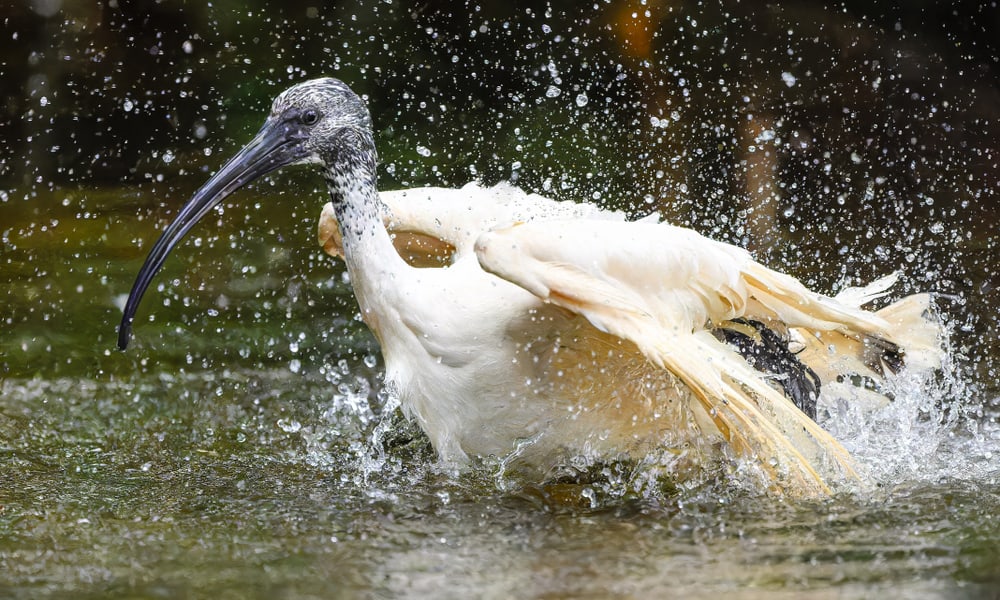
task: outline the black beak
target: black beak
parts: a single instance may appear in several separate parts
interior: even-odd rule
[[[181,210],[174,221],[166,228],[151,250],[138,274],[127,301],[119,329],[118,348],[124,351],[130,340],[131,328],[140,300],[170,252],[200,219],[236,190],[260,177],[285,165],[300,161],[306,157],[303,133],[294,121],[280,121],[269,119],[250,143],[224,165],[212,178],[201,187]]]

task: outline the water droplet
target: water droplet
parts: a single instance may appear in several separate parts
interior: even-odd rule
[[[295,433],[301,430],[301,423],[293,419],[290,420],[282,418],[277,421],[278,427],[287,433]]]
[[[792,87],[796,85],[797,79],[795,76],[788,72],[783,72],[781,75],[782,79],[787,86]]]
[[[775,131],[771,129],[768,129],[761,132],[759,136],[754,140],[759,143],[765,141],[769,141],[774,140],[776,136]]]
[[[429,157],[431,155],[431,151],[428,147],[418,145],[416,149],[418,154],[421,156],[425,157]]]
[[[126,99],[123,104],[123,108],[126,112],[130,112],[134,109],[134,104],[130,99]]]
[[[575,100],[578,107],[582,107],[586,106],[589,100],[585,93],[581,93],[577,95]]]
[[[547,89],[545,95],[549,98],[555,98],[561,94],[560,88],[554,85],[550,85]]]

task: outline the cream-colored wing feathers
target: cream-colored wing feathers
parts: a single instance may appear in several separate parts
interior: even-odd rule
[[[645,314],[673,333],[689,333],[703,329],[710,322],[720,322],[746,315],[750,290],[743,273],[752,260],[743,249],[714,242],[689,230],[662,224],[551,220],[483,234],[477,243],[481,263],[488,270],[507,279],[520,279],[516,282],[542,298],[546,292],[546,280],[557,274],[564,277],[576,276],[607,283],[617,296],[625,297]],[[615,311],[617,304],[605,297],[604,302]]]
[[[413,265],[416,255],[430,256],[426,266],[439,266],[434,259],[445,260],[471,251],[476,239],[482,232],[541,219],[573,219],[623,221],[627,218],[623,212],[603,209],[592,204],[553,200],[536,194],[530,194],[506,182],[487,188],[473,182],[457,189],[432,187],[416,188],[380,192],[379,196],[385,206],[385,226],[394,236],[397,249]],[[342,258],[342,243],[335,213],[331,203],[324,205],[319,224],[319,243],[329,255]],[[641,221],[658,223],[659,215],[654,212]]]
[[[530,194],[510,184],[503,183],[487,188],[472,182],[458,189],[430,187],[381,192],[380,197],[388,209],[387,226],[391,232],[412,232],[434,237],[450,243],[459,253],[469,251],[481,232],[540,219],[574,219],[624,221],[626,216],[622,212],[605,210],[591,204],[552,200],[536,194]]]
[[[746,271],[756,265],[743,250],[711,241],[691,231],[663,225],[604,223],[580,221],[549,221],[483,234],[475,246],[483,268],[534,293],[538,298],[583,315],[597,328],[633,342],[651,362],[674,373],[688,388],[735,450],[759,463],[772,477],[778,487],[796,495],[821,495],[829,493],[828,483],[856,480],[852,459],[840,444],[765,382],[759,373],[706,330],[707,323],[745,316],[754,287],[747,281]],[[785,309],[771,299],[767,303]]]

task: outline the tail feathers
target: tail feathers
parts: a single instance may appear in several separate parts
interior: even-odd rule
[[[889,324],[880,317],[862,309],[810,291],[795,278],[769,269],[758,263],[752,262],[744,267],[744,277],[750,289],[750,295],[759,303],[775,314],[778,320],[789,327],[801,327],[815,331],[839,331],[849,335],[884,338],[889,338]],[[861,297],[866,288],[854,296]]]
[[[931,307],[931,295],[925,294],[910,295],[873,313],[888,323],[888,335],[882,338],[873,337],[866,339],[866,363],[873,368],[881,367],[897,373],[904,365],[908,370],[924,372],[941,368],[943,331],[940,323],[933,313]],[[888,294],[888,289],[898,281],[900,275],[896,272],[879,279],[866,286],[846,288],[836,295],[834,299],[849,306],[859,307]]]
[[[816,373],[825,386],[830,383],[852,375],[879,381],[882,375],[881,365],[871,360],[871,354],[863,341],[845,333],[834,331],[810,331],[803,328],[789,329],[790,346],[796,353],[796,357]]]
[[[889,323],[892,333],[892,341],[902,348],[905,367],[912,372],[929,372],[941,368],[944,356],[944,330],[942,324],[932,310],[930,293],[911,295],[881,309],[875,313]]]
[[[910,295],[874,313],[878,317],[885,320],[891,333],[885,337],[855,335],[850,332],[830,331],[810,331],[804,328],[791,329],[788,334],[798,359],[815,371],[823,382],[824,392],[852,401],[856,400],[875,405],[887,403],[887,399],[881,392],[883,378],[888,373],[896,373],[904,368],[910,373],[930,373],[941,368],[943,359],[943,329],[932,313],[929,294]]]
[[[875,312],[864,310],[860,306],[885,295],[898,278],[897,272],[883,277],[866,286],[845,289],[832,299],[809,291],[792,277],[772,271],[756,263],[745,266],[745,277],[754,299],[799,337],[804,349],[799,358],[820,375],[824,381],[831,381],[846,374],[854,374],[878,379],[886,372],[896,372],[905,366],[910,370],[932,370],[940,367],[942,359],[941,326],[930,313],[930,296],[926,294],[912,295]]]
[[[652,362],[673,372],[691,391],[700,406],[737,453],[755,459],[774,482],[778,490],[798,496],[824,496],[830,494],[830,484],[858,480],[854,464],[848,452],[828,433],[807,417],[779,392],[773,388],[735,352],[714,338],[710,332],[704,331],[685,338],[684,344],[664,344],[642,350]]]

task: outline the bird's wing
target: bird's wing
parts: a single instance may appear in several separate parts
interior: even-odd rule
[[[540,219],[587,219],[624,221],[626,217],[623,212],[606,210],[592,204],[553,200],[536,194],[530,194],[508,183],[502,183],[492,187],[484,187],[474,182],[457,189],[429,187],[380,192],[380,197],[388,209],[387,228],[394,233],[402,232],[417,233],[447,242],[459,252],[470,251],[478,235],[482,232]]]
[[[455,247],[447,241],[418,231],[393,231],[393,243],[400,256],[410,265],[416,267],[443,267],[450,263],[455,252]],[[318,224],[318,240],[320,245],[328,255],[343,259],[343,243],[336,214],[332,203],[325,203]]]
[[[541,219],[586,219],[623,221],[627,218],[623,212],[603,209],[593,204],[554,200],[535,194],[530,194],[508,183],[502,183],[486,188],[473,182],[459,188],[422,187],[380,192],[380,198],[386,207],[385,224],[394,237],[394,243],[401,256],[412,266],[443,266],[456,257],[472,251],[475,240],[482,232]],[[319,224],[319,242],[330,256],[342,257],[342,244],[335,214],[329,202],[322,212]],[[653,213],[643,218],[643,222],[658,223],[660,215]]]
[[[797,495],[826,495],[829,491],[828,483],[857,480],[852,459],[839,443],[766,382],[746,361],[707,331],[705,325],[747,315],[751,306],[763,306],[782,315],[824,323],[836,311],[826,306],[816,317],[809,312],[823,300],[802,295],[805,288],[792,278],[773,277],[739,248],[711,241],[690,230],[663,225],[575,220],[531,223],[481,235],[475,245],[482,268],[520,286],[544,300],[585,316],[596,328],[633,342],[652,363],[666,369],[683,382],[737,453],[755,459],[772,478],[778,488]],[[776,289],[760,290],[761,280],[775,282]],[[808,301],[802,306],[786,306],[783,301],[800,302],[800,295]],[[763,292],[769,296],[763,300],[756,297]]]

